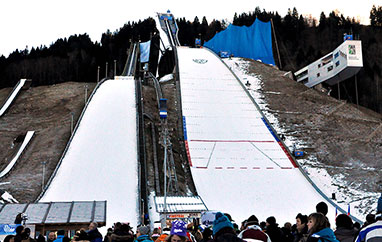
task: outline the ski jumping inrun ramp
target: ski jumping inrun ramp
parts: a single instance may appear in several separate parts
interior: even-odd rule
[[[28,79],[21,79],[16,85],[13,89],[12,91],[5,101],[0,110],[0,117],[5,113],[17,96],[22,88],[23,88],[24,84],[26,83]]]
[[[275,216],[279,224],[286,222],[294,222],[297,213],[308,214],[315,212],[316,203],[325,200],[306,179],[294,163],[267,125],[265,120],[239,82],[227,67],[217,56],[207,49],[177,47],[181,92],[181,98],[186,146],[188,152],[192,175],[198,193],[210,210],[216,210],[229,213],[238,224],[254,213],[261,222],[270,216]],[[334,221],[335,209],[329,204],[329,221]]]
[[[136,226],[139,218],[138,162],[137,154],[136,113],[135,81],[132,76],[115,80],[109,80],[102,83],[92,97],[65,154],[54,178],[39,202],[62,201],[107,201],[107,226],[111,227],[114,222],[130,222],[130,226]]]

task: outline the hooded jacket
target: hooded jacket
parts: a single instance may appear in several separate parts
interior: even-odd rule
[[[325,228],[315,233],[310,236],[309,237],[307,241],[309,242],[313,241],[324,242],[339,242],[336,238],[334,233],[332,229],[328,228]]]
[[[341,242],[353,242],[356,237],[358,233],[358,231],[357,230],[352,228],[353,229],[342,228],[344,227],[339,227],[334,233],[338,241],[339,240]]]
[[[259,226],[255,225],[250,225],[252,226],[249,226],[238,235],[238,237],[244,240],[248,241],[248,239],[251,239],[251,241],[256,241],[271,242],[271,241],[268,235],[262,231],[262,230]]]

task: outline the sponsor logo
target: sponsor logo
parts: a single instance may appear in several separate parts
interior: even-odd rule
[[[204,64],[208,62],[208,60],[204,59],[193,59],[194,62],[200,64]]]

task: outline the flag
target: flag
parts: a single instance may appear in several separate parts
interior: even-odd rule
[[[338,212],[338,208],[336,206],[335,213],[335,218],[337,218]]]
[[[350,215],[350,204],[348,204],[348,211],[347,215],[351,216]]]
[[[147,42],[140,43],[140,59],[141,63],[144,63],[149,61],[150,49],[151,41],[147,41]]]

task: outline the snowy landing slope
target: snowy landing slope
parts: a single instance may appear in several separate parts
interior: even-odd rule
[[[188,150],[192,175],[198,193],[210,210],[217,210],[229,213],[238,224],[254,213],[262,222],[269,216],[275,216],[279,223],[290,221],[294,223],[297,213],[309,214],[315,211],[315,205],[319,202],[324,200],[304,177],[267,126],[264,119],[238,81],[218,57],[206,49],[195,49],[179,47],[178,52],[180,82],[186,144]],[[330,206],[328,216],[330,220],[334,222],[335,208]]]
[[[101,84],[91,100],[58,170],[56,176],[39,202],[60,201],[96,201],[107,200],[107,226],[111,226],[115,222],[130,222],[133,227],[137,225],[139,213],[138,200],[138,178],[137,155],[136,120],[135,80],[131,78],[120,80],[109,80]]]

